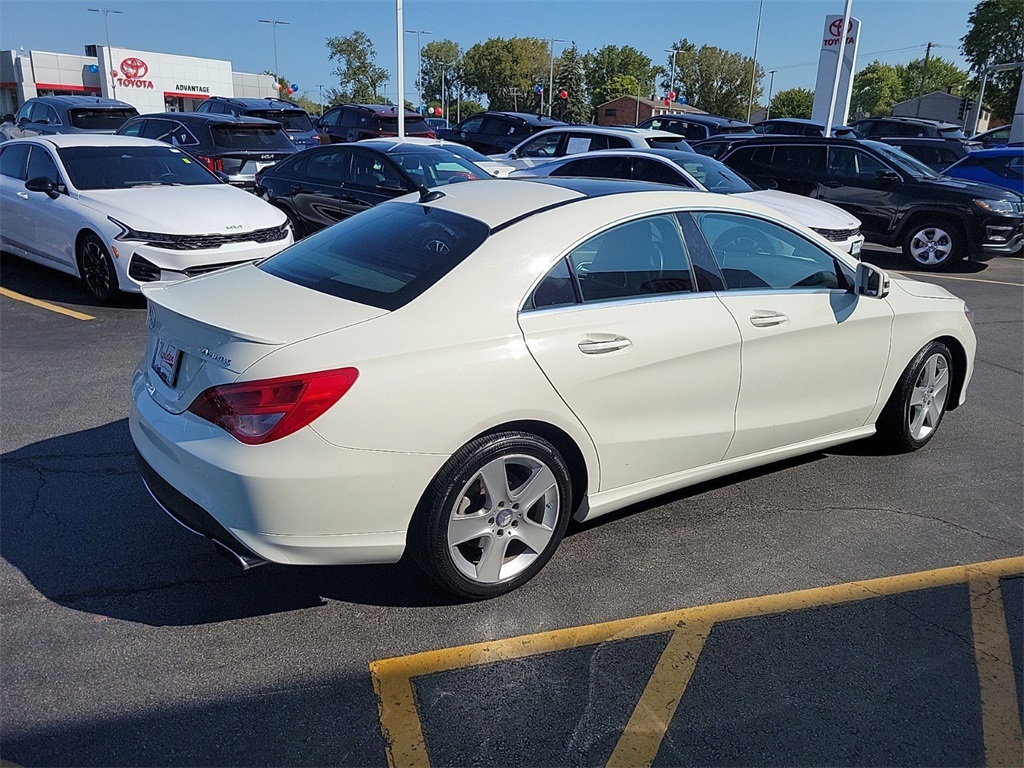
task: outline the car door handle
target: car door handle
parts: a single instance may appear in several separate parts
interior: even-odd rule
[[[831,180],[824,182],[824,186],[832,188],[838,188],[844,186],[842,182],[834,180]]]
[[[29,199],[29,194],[26,192],[16,192],[17,196],[22,199],[27,200]]]
[[[629,348],[633,344],[629,339],[622,337],[614,337],[616,338],[597,340],[587,340],[579,342],[578,347],[583,354],[602,354]]]
[[[300,184],[291,184],[291,192],[295,193],[300,192],[304,192],[305,190],[304,186]]]
[[[772,312],[757,311],[755,314],[750,316],[750,323],[756,327],[768,327],[777,325],[788,322],[789,318],[785,314]]]

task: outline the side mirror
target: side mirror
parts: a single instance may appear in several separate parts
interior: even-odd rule
[[[888,295],[890,287],[890,281],[888,275],[881,269],[871,264],[862,261],[857,266],[855,290],[856,294],[880,299]]]
[[[15,119],[14,115],[9,113],[3,115],[3,122],[13,123]]]
[[[897,182],[901,180],[899,174],[893,171],[885,170],[876,173],[875,178],[880,181],[887,182]]]
[[[379,189],[395,191],[404,191],[404,187],[397,181],[392,179],[386,179],[380,182],[375,186]]]
[[[25,182],[25,187],[28,191],[35,192],[42,192],[52,199],[56,199],[59,195],[57,188],[53,181],[45,177],[36,177]]]

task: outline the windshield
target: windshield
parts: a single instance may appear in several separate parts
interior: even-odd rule
[[[756,190],[736,173],[720,162],[711,158],[693,154],[684,158],[673,158],[673,162],[683,169],[692,176],[710,192],[729,194],[751,192]]]
[[[478,152],[467,146],[452,142],[437,145],[438,147],[469,161],[475,163],[490,161],[488,157]]]
[[[274,126],[232,125],[213,126],[211,131],[213,138],[214,144],[223,149],[268,150],[292,150],[293,146],[291,142],[281,129]]]
[[[488,226],[477,220],[437,208],[408,203],[385,203],[346,219],[305,239],[260,264],[259,268],[268,273],[319,292],[387,310],[395,310],[410,302],[440,280],[482,244],[489,234]]]
[[[182,151],[171,147],[149,146],[115,146],[101,147],[79,146],[58,148],[58,153],[67,171],[72,185],[79,190],[120,189],[145,186],[211,185],[220,183],[218,178]]]
[[[926,165],[902,151],[884,143],[872,141],[863,142],[869,145],[888,161],[899,169],[918,179],[924,178],[928,179],[939,178],[936,173]]]
[[[247,116],[255,117],[274,121],[280,123],[287,132],[308,132],[313,130],[312,123],[306,112],[299,110],[261,110],[245,112]]]
[[[439,148],[425,151],[400,151],[389,152],[388,156],[401,166],[417,185],[429,188],[448,184],[489,178],[489,174],[468,161],[448,151]]]
[[[85,130],[101,130],[116,131],[126,120],[139,114],[134,108],[127,107],[115,109],[97,109],[91,108],[73,109],[69,111],[69,118],[72,125],[77,128]]]

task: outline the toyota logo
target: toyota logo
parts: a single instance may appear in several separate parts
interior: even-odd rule
[[[834,37],[840,36],[842,25],[842,19],[835,19],[829,26],[829,33]],[[853,21],[850,21],[847,28],[847,33],[849,33],[852,28]]]
[[[148,72],[148,65],[141,59],[132,57],[124,59],[120,64],[120,68],[125,77],[132,80],[144,77]]]

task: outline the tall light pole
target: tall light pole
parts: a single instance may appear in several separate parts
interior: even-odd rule
[[[290,22],[272,19],[267,20],[260,19],[259,23],[267,23],[272,25],[273,35],[274,63],[274,72],[275,82],[278,82],[280,78],[278,63],[278,58],[276,38],[276,27],[279,25],[288,25]]]
[[[116,87],[113,75],[111,74],[113,65],[111,54],[108,20],[109,13],[122,14],[122,11],[102,8],[89,8],[88,11],[94,12],[98,12],[103,14],[106,39],[107,59],[110,59],[104,63],[107,64],[105,77],[109,78],[111,94],[111,98],[116,98]]]
[[[770,80],[769,90],[767,102],[765,119],[767,120],[770,116],[770,109],[772,97],[774,76],[777,70],[769,70]]]
[[[400,140],[405,137],[404,78],[404,37],[403,33],[404,23],[403,0],[396,0],[396,26],[397,48],[397,72],[398,104],[397,114],[398,118],[398,136]]]
[[[760,0],[757,24],[755,38],[755,43],[752,63],[751,82],[746,119],[749,124],[756,81],[757,61],[761,23],[764,0]]]
[[[549,76],[548,105],[548,116],[550,117],[552,113],[553,99],[553,66],[554,58],[553,51],[554,43],[559,42],[565,42],[565,40],[554,38],[549,38],[549,65],[550,63]]]
[[[423,105],[424,101],[423,94],[422,74],[421,35],[433,35],[432,31],[418,30],[410,30],[406,29],[405,33],[416,34],[417,40],[418,76],[417,80],[419,105]],[[402,99],[402,105],[404,109],[404,99]]]
[[[323,84],[317,84],[316,86],[318,89],[318,101],[320,109],[319,112],[320,112],[319,116],[322,117],[324,112],[324,107],[322,97],[322,92]]]
[[[663,49],[667,52],[671,53],[671,64],[670,89],[670,93],[675,91],[674,79],[675,77],[675,58],[679,50],[674,48],[672,49]],[[671,106],[670,104],[669,112],[671,113]]]

